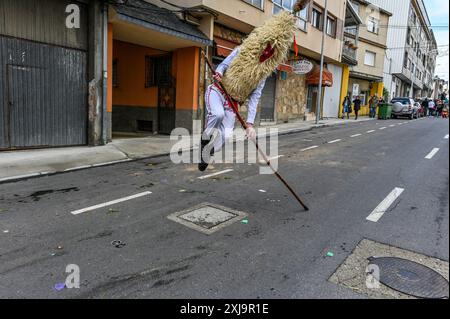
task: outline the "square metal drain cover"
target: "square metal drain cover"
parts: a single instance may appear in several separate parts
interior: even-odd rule
[[[209,235],[246,217],[246,213],[238,211],[218,205],[209,203],[204,203],[194,207],[169,215],[168,219],[179,223],[190,228]]]

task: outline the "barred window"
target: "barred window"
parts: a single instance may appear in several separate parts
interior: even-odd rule
[[[152,57],[148,56],[145,56],[145,87],[147,88],[156,86],[156,82],[154,69],[154,65]]]

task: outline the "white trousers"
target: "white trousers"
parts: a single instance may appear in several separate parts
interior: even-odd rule
[[[209,137],[215,134],[214,143],[215,151],[219,151],[223,146],[225,144],[226,140],[232,137],[235,124],[235,120],[236,116],[233,110],[229,105],[226,98],[215,85],[210,85],[207,89],[205,94],[206,114],[204,134]]]

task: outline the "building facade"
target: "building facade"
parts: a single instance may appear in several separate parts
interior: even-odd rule
[[[45,0],[40,1],[30,0],[5,0],[0,3],[0,150],[81,145],[97,145],[106,143],[105,125],[102,111],[105,104],[103,97],[104,84],[103,69],[104,56],[103,43],[103,25],[104,17],[101,1]]]
[[[388,31],[387,44],[388,48],[385,66],[386,72],[384,78],[385,84],[391,98],[396,97],[411,97],[418,98],[427,96],[429,97],[432,91],[432,86],[438,52],[435,38],[433,32],[430,27],[431,23],[423,0],[371,0],[372,3],[388,11],[393,13],[388,26]]]
[[[388,29],[386,27],[392,14],[364,0],[350,0],[350,5],[359,17],[362,23],[360,25],[346,26],[344,37],[345,37],[344,46],[349,50],[354,49],[352,56],[355,62],[349,64],[347,91],[343,92],[353,100],[359,95],[362,102],[361,116],[369,113],[369,103],[370,97],[376,94],[380,97],[383,97],[384,79],[384,65],[385,59]]]
[[[321,41],[324,24],[328,25],[325,40],[325,60],[327,68],[325,72],[333,80],[324,91],[325,94],[321,111],[323,117],[338,117],[340,90],[342,74],[341,58],[342,50],[342,40],[346,1],[328,1],[328,18],[324,17],[325,0],[318,0],[313,2],[298,15],[298,29],[296,36],[300,56],[294,56],[294,48],[285,63],[281,64],[267,80],[262,99],[258,113],[257,122],[262,125],[271,123],[313,119],[316,113],[318,93],[317,66],[320,61]],[[282,10],[291,10],[295,1],[288,0],[270,1],[235,0],[221,1],[197,0],[178,0],[177,4],[183,7],[194,8],[202,8],[211,12],[213,16],[210,23],[202,23],[206,27],[201,30],[211,35],[210,39],[214,41],[214,46],[209,52],[209,56],[217,65],[256,27],[261,25],[273,15]],[[308,74],[302,74],[293,67],[298,60],[305,60],[313,66],[313,70]],[[206,86],[210,83],[211,75],[206,72],[205,81],[201,90],[201,94]],[[194,18],[201,19],[201,15],[193,14]],[[246,111],[245,106],[241,110],[245,116]]]

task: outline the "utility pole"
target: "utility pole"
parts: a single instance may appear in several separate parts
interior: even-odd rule
[[[322,97],[322,84],[323,80],[324,58],[324,54],[325,36],[327,29],[328,23],[327,25],[328,19],[328,0],[325,0],[325,6],[323,22],[323,29],[321,49],[321,57],[320,68],[319,85],[318,98],[316,112],[316,124],[318,124],[320,120],[321,115]]]
[[[416,46],[414,49],[414,54],[416,57],[416,62],[413,69],[413,72],[411,80],[410,98],[414,99],[414,85],[416,70],[418,66],[418,59],[416,50]]]

